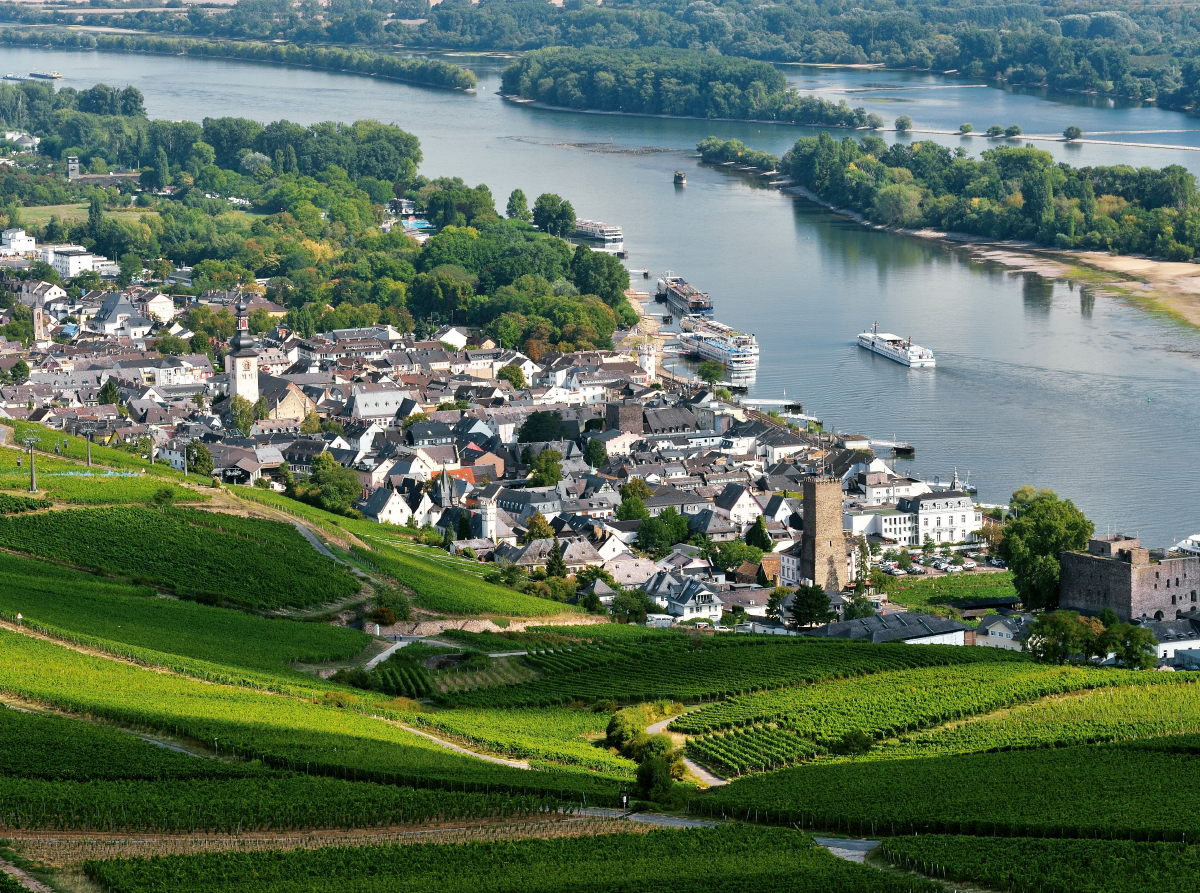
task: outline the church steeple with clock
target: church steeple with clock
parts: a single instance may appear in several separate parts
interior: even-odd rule
[[[259,396],[258,375],[258,351],[253,338],[249,332],[248,308],[244,300],[237,306],[237,328],[234,336],[230,341],[230,350],[225,359],[226,372],[230,374],[230,399],[240,395],[252,404],[257,402]]]

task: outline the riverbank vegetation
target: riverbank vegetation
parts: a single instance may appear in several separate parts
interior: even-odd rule
[[[0,170],[0,218],[5,226],[23,225],[40,240],[79,243],[110,257],[192,266],[195,290],[235,287],[270,277],[267,297],[290,310],[287,323],[303,337],[329,329],[389,323],[423,338],[430,326],[451,320],[480,327],[506,346],[518,346],[535,359],[550,350],[609,348],[614,330],[638,320],[624,295],[629,275],[618,258],[571,244],[527,222],[542,207],[561,207],[573,219],[569,204],[554,194],[539,195],[532,215],[525,199],[509,199],[508,218],[501,218],[487,185],[469,186],[458,178],[427,179],[416,172],[423,156],[415,135],[376,121],[300,125],[284,120],[264,125],[245,118],[207,118],[202,122],[148,120],[137,89],[114,90],[102,85],[82,91],[26,82],[0,85],[0,124],[29,130],[42,139],[39,155]],[[201,312],[188,320],[198,337],[165,345],[167,352],[207,352],[233,333],[231,316]],[[400,229],[382,232],[386,204],[396,197],[407,197],[437,230],[422,246]],[[98,218],[66,220],[53,216],[41,226],[22,219],[22,205],[96,201]],[[73,154],[92,172],[133,168],[128,180],[105,188],[61,179],[65,157]],[[105,213],[132,206],[144,208],[144,215]],[[257,332],[270,327],[269,318],[251,322]]]
[[[126,10],[82,17],[77,12],[12,2],[0,4],[0,20],[28,24],[91,24],[211,38],[315,44],[394,45],[476,51],[522,51],[553,46],[619,49],[671,48],[700,50],[767,61],[886,65],[1073,91],[1108,93],[1136,99],[1156,98],[1163,106],[1190,107],[1198,99],[1200,24],[1190,10],[1172,5],[1121,4],[1119,8],[1097,0],[1072,5],[986,2],[950,6],[930,1],[881,0],[866,10],[801,0],[760,6],[736,1],[700,6],[664,0],[622,0],[601,5],[571,0],[559,7],[542,0],[447,0],[432,6],[425,0],[377,0],[332,6],[242,0],[225,12],[198,7]],[[255,52],[277,51],[265,44]]]
[[[422,58],[413,59],[362,51],[351,51],[336,47],[326,47],[167,38],[138,35],[91,34],[76,32],[9,30],[0,31],[0,44],[31,46],[46,46],[205,57],[269,63],[366,74],[377,77],[451,89],[473,89],[476,84],[475,74],[461,67],[444,61]]]
[[[623,50],[554,48],[527,53],[504,70],[503,90],[507,94],[566,108],[655,115],[785,121],[795,123],[882,128],[882,119],[859,108],[802,95],[788,86],[782,73],[765,63],[691,50]]]
[[[978,159],[929,141],[888,147],[880,138],[835,140],[827,134],[799,140],[780,162],[795,181],[832,206],[853,211],[871,221],[888,226],[927,227],[988,238],[1026,240],[1050,247],[1097,249],[1119,254],[1145,254],[1176,261],[1191,259],[1200,247],[1200,199],[1194,175],[1176,164],[1159,170],[1126,166],[1079,168],[1055,163],[1050,153],[1030,147],[1005,147],[984,151]]]

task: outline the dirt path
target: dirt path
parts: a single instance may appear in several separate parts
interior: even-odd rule
[[[392,724],[413,734],[418,735],[431,741],[440,746],[466,756],[474,757],[485,761],[520,769],[531,770],[530,764],[525,761],[510,760],[476,752],[460,746],[429,733],[398,722],[392,722]]]
[[[686,768],[698,779],[708,787],[718,787],[728,784],[728,780],[714,774],[685,755],[682,760]],[[648,735],[654,735],[666,732],[668,725],[678,716],[672,716],[648,726],[646,730]]]
[[[38,893],[54,893],[51,888],[43,884],[14,865],[4,860],[0,860],[0,873],[11,876],[26,889]]]

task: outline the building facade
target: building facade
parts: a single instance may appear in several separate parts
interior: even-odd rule
[[[1093,615],[1108,607],[1124,621],[1145,617],[1157,620],[1181,618],[1199,611],[1197,592],[1200,588],[1200,556],[1186,555],[1159,558],[1152,555],[1136,538],[1115,535],[1090,539],[1086,552],[1064,552],[1060,559],[1060,607]]]

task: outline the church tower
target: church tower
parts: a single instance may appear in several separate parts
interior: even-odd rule
[[[225,362],[226,371],[230,376],[230,400],[237,396],[243,397],[252,404],[256,403],[259,397],[258,376],[258,354],[253,337],[249,334],[248,309],[244,300],[237,306],[237,329],[230,343],[230,353],[226,355]]]

